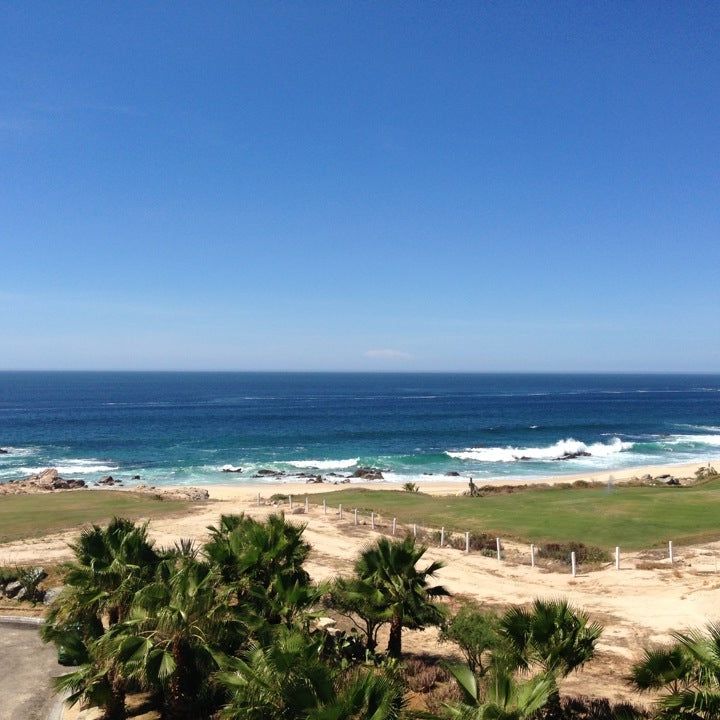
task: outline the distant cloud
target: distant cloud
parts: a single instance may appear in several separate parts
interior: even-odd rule
[[[367,350],[364,354],[365,357],[373,359],[389,360],[393,361],[400,360],[408,360],[412,359],[412,355],[395,349],[384,348],[386,349],[375,349]]]

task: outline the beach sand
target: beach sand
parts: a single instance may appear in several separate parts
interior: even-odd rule
[[[693,548],[676,548],[676,562],[672,567],[659,551],[653,569],[638,569],[653,553],[624,553],[620,572],[611,567],[573,577],[567,572],[551,572],[446,548],[429,548],[426,560],[441,560],[446,564],[437,577],[453,594],[474,599],[488,607],[501,608],[512,603],[527,603],[538,597],[550,598],[563,596],[605,625],[597,658],[582,671],[565,681],[562,688],[568,692],[638,702],[639,698],[630,691],[623,679],[646,643],[670,641],[670,632],[704,625],[707,621],[717,619],[720,584],[720,541]],[[278,510],[270,505],[255,506],[258,491],[265,498],[276,492],[298,494],[329,491],[332,484],[266,483],[207,486],[212,501],[195,507],[189,515],[151,521],[150,534],[162,545],[169,545],[181,538],[206,539],[208,525],[216,523],[221,513],[245,512],[260,518]],[[333,509],[325,515],[320,507],[311,508],[309,513],[290,516],[307,525],[306,536],[313,549],[307,568],[318,582],[351,572],[353,562],[360,550],[379,535],[366,525],[355,527],[349,512],[342,521]],[[69,558],[68,543],[76,533],[68,532],[48,537],[0,545],[0,563],[48,563]],[[700,464],[653,467],[551,478],[552,482],[571,482],[578,479],[606,480],[610,473],[618,481],[646,473],[690,476]],[[438,644],[436,631],[408,632],[407,647],[408,651],[451,654],[453,646]],[[467,487],[465,478],[433,480],[421,485],[421,491],[436,494],[459,493]],[[360,486],[390,488],[398,485],[374,482]],[[527,548],[506,543],[506,548],[526,552]],[[515,484],[550,481],[522,479]]]

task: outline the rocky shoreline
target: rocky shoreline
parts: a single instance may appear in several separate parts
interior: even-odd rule
[[[0,484],[0,495],[17,495],[42,494],[66,491],[79,491],[91,489],[84,480],[62,478],[56,468],[49,468],[23,479],[13,480],[6,483]],[[140,484],[126,489],[136,492],[149,494],[168,499],[188,500],[194,502],[201,502],[209,499],[209,493],[207,489],[194,487],[178,487],[162,488]],[[122,489],[122,481],[108,476],[93,483],[99,488],[109,488]],[[138,475],[132,479],[139,479]]]

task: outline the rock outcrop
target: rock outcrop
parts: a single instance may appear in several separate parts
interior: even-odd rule
[[[61,477],[56,468],[48,468],[36,474],[24,479],[10,481],[7,483],[0,485],[0,495],[9,494],[27,494],[48,492],[52,492],[58,490],[67,490],[85,488],[86,484],[83,480],[67,479]]]
[[[384,477],[380,469],[369,467],[359,467],[349,476],[352,478],[360,478],[366,480],[383,480]]]

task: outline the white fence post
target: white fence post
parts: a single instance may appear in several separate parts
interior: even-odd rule
[[[534,544],[530,544],[530,553],[531,567],[535,568],[535,552],[536,548]]]
[[[620,547],[616,545],[615,552],[615,568],[616,570],[620,570]]]
[[[501,562],[501,546],[500,537],[496,538],[496,548],[497,560]]]
[[[357,509],[358,508],[354,509],[354,525],[357,526],[358,524],[358,513]]]
[[[308,513],[309,511],[309,500],[307,495],[306,494],[305,501],[305,512]]]
[[[465,552],[468,553],[470,552],[470,534],[467,530],[465,533]]]
[[[573,552],[571,552],[571,567],[572,577],[576,577],[577,572],[576,559],[576,554],[573,550]]]
[[[396,532],[396,518],[393,518],[392,523],[392,535],[395,536]]]
[[[339,519],[341,520],[343,519],[343,515],[342,504],[339,504]]]
[[[326,499],[323,499],[323,511],[326,516],[327,513],[327,504]]]
[[[417,525],[415,524],[413,524],[413,535],[416,539],[417,535]]]
[[[289,497],[289,509],[292,510],[293,508],[293,503],[292,496],[291,494],[287,497]]]
[[[446,528],[442,527],[440,533],[440,547],[443,547],[444,545],[445,533],[445,529]]]
[[[671,564],[674,562],[673,545],[672,541],[669,541],[668,546],[668,552],[669,560]]]

